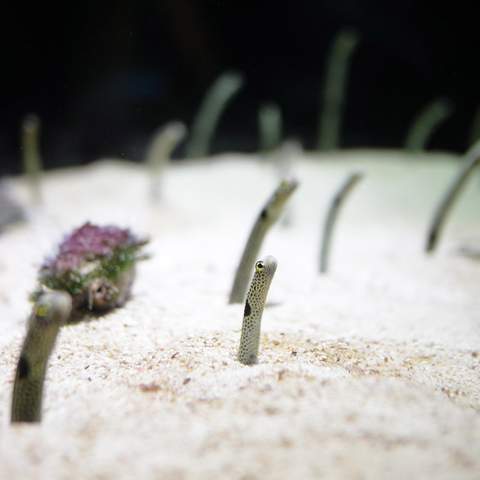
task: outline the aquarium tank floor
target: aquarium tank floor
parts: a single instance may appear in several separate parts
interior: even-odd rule
[[[44,205],[26,211],[30,221],[5,229],[0,235],[0,422],[0,478],[165,479],[235,479],[402,478],[475,479],[480,469],[480,263],[458,253],[462,246],[480,244],[480,186],[474,177],[448,221],[436,253],[426,256],[422,250],[432,211],[459,165],[457,159],[447,155],[408,155],[398,152],[349,151],[333,155],[308,155],[297,159],[292,168],[301,185],[289,205],[290,225],[277,224],[267,236],[261,255],[273,254],[279,262],[263,317],[259,364],[247,368],[236,360],[244,305],[227,305],[228,295],[243,245],[259,209],[278,182],[274,164],[251,156],[226,154],[213,159],[170,166],[163,180],[161,199],[155,205],[149,197],[150,181],[144,166],[112,160],[46,173],[42,186]],[[12,381],[29,311],[28,293],[35,287],[37,268],[66,232],[86,221],[119,225],[149,236],[151,260],[140,263],[131,301],[110,314],[62,328],[50,362],[41,425],[9,425]],[[332,194],[349,171],[361,169],[366,175],[345,204],[334,232],[329,274],[318,275],[320,229]],[[12,193],[27,207],[30,201],[26,180],[14,177],[8,181]]]

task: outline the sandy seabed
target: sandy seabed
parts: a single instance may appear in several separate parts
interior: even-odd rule
[[[11,228],[0,236],[0,479],[302,479],[335,478],[372,479],[480,479],[480,263],[457,253],[460,245],[480,244],[480,186],[475,178],[456,207],[436,253],[427,257],[422,250],[430,214],[459,164],[447,156],[409,157],[393,152],[346,152],[340,156],[306,157],[296,163],[294,171],[302,184],[289,206],[290,225],[275,225],[266,240],[261,254],[274,254],[279,264],[262,322],[262,341],[258,365],[246,367],[235,361],[244,306],[226,304],[234,272],[251,223],[278,180],[271,165],[246,156],[226,155],[205,162],[181,164],[170,168],[164,181],[162,202],[155,206],[149,200],[149,178],[142,166],[112,161],[47,174],[44,185],[45,206],[31,213],[31,222]],[[102,318],[63,328],[50,362],[41,425],[9,425],[9,412],[14,371],[30,307],[26,297],[34,286],[37,267],[68,230],[88,220],[101,224],[113,223],[150,236],[151,259],[140,264],[132,298],[126,306]],[[347,172],[360,168],[367,174],[345,205],[335,232],[330,274],[321,276],[317,272],[319,233],[329,199]],[[18,197],[28,204],[28,193],[22,178],[9,182]]]

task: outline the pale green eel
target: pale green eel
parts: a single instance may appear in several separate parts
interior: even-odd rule
[[[69,318],[72,306],[72,301],[69,293],[58,291],[49,291],[41,295],[35,304],[28,322],[27,333],[21,351],[17,366],[12,398],[11,422],[41,422],[43,389],[49,358],[54,346],[60,328]]]
[[[249,288],[246,301],[242,326],[240,344],[238,354],[238,360],[245,365],[250,365],[257,362],[259,348],[261,327],[261,320],[269,288],[277,267],[277,262],[275,258],[271,256],[267,256],[264,260],[259,260],[255,265],[255,272]]]
[[[298,182],[294,179],[282,180],[260,212],[250,233],[239,264],[237,268],[229,299],[229,303],[241,303],[245,300],[245,296],[252,269],[264,239],[271,226],[277,221],[281,214],[287,201],[298,186]]]

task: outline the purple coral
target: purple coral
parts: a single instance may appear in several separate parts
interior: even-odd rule
[[[115,249],[120,248],[139,246],[145,243],[145,241],[137,238],[131,233],[129,229],[123,229],[113,226],[97,226],[88,222],[75,230],[65,238],[59,246],[58,253],[44,262],[41,269],[46,269],[59,274],[71,270],[77,269],[86,261],[101,257],[108,257],[113,253]]]

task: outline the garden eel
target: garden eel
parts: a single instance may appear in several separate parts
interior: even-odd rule
[[[407,135],[405,143],[405,148],[411,152],[418,152],[426,149],[427,143],[441,123],[451,115],[453,109],[453,105],[448,99],[440,98],[430,103],[419,112],[412,123]]]
[[[23,167],[29,187],[31,196],[32,205],[39,205],[42,201],[42,195],[40,182],[42,170],[42,162],[39,150],[39,142],[40,120],[38,116],[34,114],[30,114],[25,117],[22,123],[21,131],[23,163]]]
[[[447,217],[455,202],[459,196],[467,181],[473,171],[480,166],[480,139],[468,150],[462,163],[458,171],[435,209],[427,234],[425,250],[428,254],[435,250],[442,230]]]
[[[181,122],[177,121],[173,121],[160,128],[155,134],[147,153],[146,161],[150,171],[151,183],[150,195],[153,201],[157,201],[161,195],[161,177],[171,158],[172,153],[177,146],[184,138],[187,132],[186,126]]]
[[[284,206],[299,184],[294,178],[289,180],[282,180],[261,211],[250,233],[239,264],[237,268],[229,299],[229,303],[242,303],[244,300],[253,265],[256,259],[265,236],[273,224],[277,221],[281,214]]]
[[[48,360],[54,346],[56,338],[60,328],[67,320],[71,313],[72,303],[70,295],[66,292],[56,291],[50,291],[41,295],[35,304],[27,325],[27,333],[21,351],[17,366],[12,397],[11,422],[40,422],[41,416],[43,389]]]
[[[363,172],[353,172],[348,175],[335,193],[333,198],[331,201],[325,222],[323,228],[322,239],[319,263],[319,273],[326,273],[328,268],[328,263],[330,248],[332,234],[338,213],[347,196],[363,176]]]
[[[325,76],[323,84],[322,101],[322,109],[319,126],[317,148],[320,150],[329,150],[338,149],[340,137],[345,100],[348,84],[348,78],[352,62],[352,56],[360,40],[360,36],[356,31],[348,29],[342,29],[336,34],[332,43],[329,49],[325,69]]]
[[[185,147],[186,158],[203,157],[208,155],[214,134],[220,118],[229,103],[242,87],[244,83],[243,75],[233,72],[226,72],[218,77],[218,78],[208,90],[203,99],[197,114],[195,116],[191,130],[190,138]]]
[[[277,262],[275,258],[271,256],[267,256],[262,260],[257,261],[255,265],[255,272],[247,295],[242,326],[240,344],[238,354],[238,359],[242,364],[249,365],[256,363],[259,349],[261,325],[261,320],[268,291],[277,267]]]

